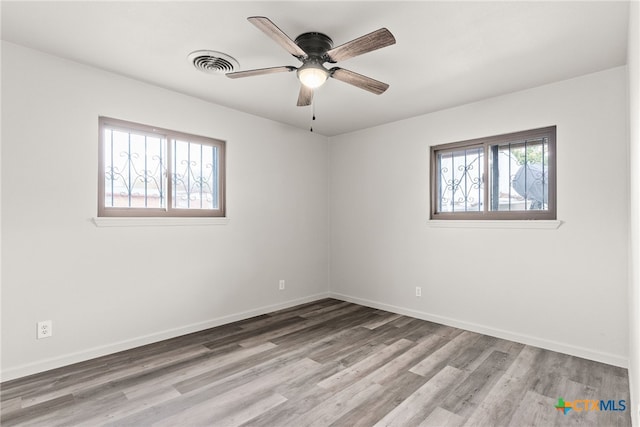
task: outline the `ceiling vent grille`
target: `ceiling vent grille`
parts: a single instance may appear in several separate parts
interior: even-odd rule
[[[239,66],[238,61],[226,54],[219,52],[207,50],[200,50],[191,53],[188,57],[190,62],[193,64],[196,69],[209,74],[219,74],[223,75],[229,72],[236,70]]]

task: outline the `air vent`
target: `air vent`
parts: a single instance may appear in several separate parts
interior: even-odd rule
[[[238,61],[226,54],[219,52],[207,50],[200,50],[191,53],[188,57],[190,62],[193,64],[196,69],[209,74],[219,74],[223,75],[229,72],[236,70],[239,66]]]

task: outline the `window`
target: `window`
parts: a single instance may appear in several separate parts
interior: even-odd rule
[[[535,219],[556,220],[556,164],[555,160],[556,126],[485,138],[434,146],[431,149],[431,219],[463,219],[524,220]]]
[[[147,217],[174,216],[221,217],[225,215],[225,141],[176,132],[104,117],[99,117],[99,190],[98,217],[122,216],[127,217],[138,216]]]

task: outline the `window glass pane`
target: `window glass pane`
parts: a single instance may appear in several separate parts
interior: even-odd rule
[[[438,212],[483,212],[484,192],[483,178],[484,174],[484,155],[483,146],[447,152],[441,152],[437,154],[438,187],[439,191],[437,200]]]
[[[219,209],[218,184],[218,148],[210,145],[178,140],[173,140],[173,167],[173,207],[180,209]]]
[[[491,145],[490,150],[491,187],[490,202],[491,210],[510,211],[548,210],[549,188],[548,190],[549,155],[548,138],[535,139],[537,140],[516,141],[498,145]]]
[[[104,195],[106,207],[132,208],[136,207],[164,208],[166,203],[166,188],[164,163],[166,156],[163,139],[158,136],[152,136],[113,129],[105,128],[103,152],[105,176],[105,190]]]

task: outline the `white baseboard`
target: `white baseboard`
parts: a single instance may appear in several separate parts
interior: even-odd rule
[[[0,373],[1,382],[7,381],[88,360],[164,340],[226,324],[264,314],[329,297],[329,293],[321,293],[301,298],[242,312],[163,331],[100,346],[43,360],[6,369]]]
[[[575,356],[624,368],[628,368],[628,358],[618,355],[603,352],[559,342],[509,331],[494,328],[474,323],[462,321],[446,317],[406,308],[332,292],[330,292],[329,297],[344,301],[387,311],[458,328],[520,343]]]

